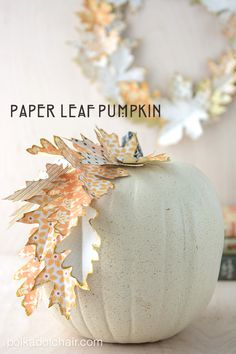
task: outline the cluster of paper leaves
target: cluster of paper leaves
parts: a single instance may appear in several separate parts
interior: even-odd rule
[[[146,104],[161,104],[162,118],[153,120],[153,117],[132,119],[136,122],[144,122],[150,125],[155,124],[159,129],[159,143],[164,146],[179,142],[185,133],[193,139],[199,138],[203,130],[202,123],[208,123],[212,122],[225,111],[235,93],[236,77],[235,79],[236,69],[235,65],[236,59],[236,6],[234,0],[197,0],[193,2],[201,4],[221,19],[224,23],[224,34],[229,39],[230,50],[222,56],[218,63],[209,62],[210,76],[196,84],[180,75],[174,75],[168,96],[164,97],[158,90],[152,92],[149,85],[145,80],[145,69],[134,66],[134,48],[136,43],[123,35],[123,31],[126,27],[126,18],[125,14],[128,6],[136,10],[141,4],[142,0],[84,0],[83,9],[79,13],[81,27],[80,34],[77,59],[85,74],[93,81],[97,81],[104,95],[109,101],[121,104]]]
[[[16,279],[25,280],[16,293],[23,298],[22,304],[25,308],[27,314],[31,314],[37,306],[40,286],[49,281],[53,287],[50,296],[49,307],[57,303],[63,316],[69,318],[71,310],[75,303],[75,288],[80,287],[86,290],[89,289],[86,279],[82,283],[72,276],[72,267],[63,267],[63,261],[71,251],[57,252],[57,245],[70,235],[71,231],[81,220],[92,201],[101,197],[115,187],[111,180],[128,176],[128,170],[124,167],[140,167],[146,164],[153,164],[168,161],[169,157],[165,154],[143,156],[139,142],[135,133],[129,132],[123,139],[121,145],[118,137],[115,133],[109,134],[101,129],[96,129],[98,144],[81,135],[81,139],[70,138],[69,145],[60,137],[54,137],[54,144],[42,138],[39,145],[34,145],[26,151],[33,154],[43,153],[61,156],[67,163],[66,167],[56,164],[46,164],[47,178],[26,182],[26,187],[15,192],[5,199],[16,201],[22,201],[27,203],[24,207],[19,209],[13,219],[19,222],[36,225],[30,233],[26,244],[19,254],[30,259],[16,274]]]

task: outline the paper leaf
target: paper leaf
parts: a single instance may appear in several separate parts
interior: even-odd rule
[[[63,173],[65,173],[68,169],[68,167],[64,168],[60,165],[54,164],[48,164],[46,165],[46,169],[48,176],[49,177],[45,179],[41,179],[37,181],[31,181],[26,183],[27,187],[17,191],[11,195],[4,199],[6,199],[14,201],[25,201],[31,198],[36,195],[43,194],[44,194],[43,190],[46,189],[50,189],[53,187],[52,182],[57,178]]]
[[[60,149],[61,153],[66,160],[75,168],[78,168],[81,164],[82,157],[75,151],[68,147],[60,137],[56,136],[55,135],[54,140],[55,142],[59,149]]]
[[[194,97],[192,100],[176,100],[175,102],[163,101],[162,106],[163,116],[166,118],[167,122],[163,128],[160,135],[159,142],[162,145],[169,145],[177,143],[182,137],[185,130],[187,135],[194,139],[198,138],[202,133],[201,121],[207,120],[209,115],[206,108],[199,103]]]
[[[54,228],[56,224],[54,220],[56,213],[56,209],[46,210],[40,207],[36,210],[25,214],[19,221],[24,223],[31,224],[38,224],[38,228],[32,233],[28,240],[27,245],[35,245],[36,247],[35,254],[39,260],[43,259],[48,251],[54,249],[56,242],[56,236],[54,233]]]
[[[113,189],[114,187],[113,183],[108,180],[102,179],[98,177],[92,173],[89,172],[89,168],[86,173],[80,177],[89,193],[93,198],[99,198],[105,194],[110,190],[108,189]]]
[[[59,149],[58,149],[51,143],[47,140],[43,138],[41,139],[40,140],[41,146],[34,145],[30,148],[27,149],[28,152],[32,154],[45,153],[55,155],[61,155],[61,153]]]
[[[35,244],[31,244],[29,245],[25,245],[21,251],[19,252],[19,256],[23,258],[31,257],[35,257],[36,251],[36,246]],[[37,230],[37,228],[35,228],[31,234],[31,235],[35,233]]]
[[[75,304],[75,286],[79,285],[75,278],[71,276],[71,268],[63,268],[62,264],[64,260],[71,251],[66,251],[62,253],[48,253],[45,259],[45,268],[39,275],[36,280],[36,286],[41,285],[49,281],[53,283],[53,288],[52,292],[50,296],[50,306],[57,303],[59,306],[62,314],[68,318],[70,314],[71,309]]]
[[[38,303],[39,295],[39,289],[36,288],[25,295],[23,301],[22,300],[22,305],[25,309],[27,315],[31,315],[36,308]]]
[[[139,162],[142,163],[155,163],[166,162],[170,161],[170,157],[167,154],[163,153],[164,154],[152,155],[145,157],[139,159]]]
[[[43,269],[45,265],[44,262],[40,262],[37,258],[33,258],[16,272],[15,274],[15,278],[16,280],[25,279],[24,283],[23,283],[17,291],[17,296],[21,297],[22,296],[28,294],[33,288],[35,284],[35,280],[38,275]]]
[[[100,129],[97,129],[96,131],[98,139],[100,143],[104,147],[107,152],[108,156],[108,160],[113,162],[114,163],[118,163],[118,161],[122,163],[136,163],[138,160],[135,156],[136,151],[138,146],[138,142],[136,134],[132,134],[134,135],[128,140],[124,146],[121,146],[119,142],[118,136],[115,134],[107,134],[104,130]]]
[[[109,180],[112,179],[112,180],[116,178],[128,176],[129,174],[127,170],[118,167],[104,166],[89,166],[87,169],[88,171],[98,177],[109,179]]]

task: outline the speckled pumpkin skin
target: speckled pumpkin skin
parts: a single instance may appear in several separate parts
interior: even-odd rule
[[[207,306],[215,287],[218,275],[223,245],[223,221],[220,206],[215,193],[208,179],[197,169],[190,165],[174,162],[139,168],[129,168],[130,177],[123,178],[115,182],[116,189],[96,202],[95,206],[99,214],[92,224],[101,238],[101,247],[99,251],[100,262],[94,262],[94,273],[87,278],[91,291],[79,290],[77,307],[72,312],[71,321],[81,336],[100,339],[106,342],[129,343],[136,343],[157,341],[175,335],[190,323]]]

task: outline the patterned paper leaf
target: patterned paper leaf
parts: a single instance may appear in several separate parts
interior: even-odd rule
[[[51,189],[53,186],[52,182],[57,178],[63,173],[64,173],[69,169],[68,167],[64,168],[63,167],[62,165],[52,164],[47,164],[46,167],[46,171],[48,175],[48,178],[35,181],[26,182],[26,187],[22,189],[17,191],[13,194],[4,199],[6,199],[14,201],[24,201],[29,199],[35,195],[44,194],[43,190],[46,189]]]
[[[104,130],[100,129],[96,130],[97,137],[100,143],[104,147],[107,152],[108,156],[108,160],[114,163],[119,164],[138,164],[139,160],[137,156],[136,157],[136,152],[139,145],[138,138],[137,140],[137,136],[134,132],[128,141],[123,145],[122,146],[120,145],[118,136],[115,134],[107,134]]]
[[[55,155],[61,155],[60,150],[58,149],[51,143],[47,140],[43,138],[41,139],[40,140],[41,146],[34,145],[30,148],[27,149],[28,152],[32,154],[38,154],[39,152],[44,153]]]
[[[25,295],[23,301],[22,300],[22,305],[25,309],[27,315],[31,315],[36,308],[38,303],[39,297],[39,289],[37,288]]]
[[[21,297],[22,296],[27,295],[33,288],[35,284],[35,280],[38,275],[43,269],[45,267],[45,263],[40,261],[35,257],[22,267],[15,273],[15,279],[18,280],[25,279],[24,283],[21,286],[17,291],[17,296]]]
[[[70,313],[71,309],[75,304],[75,286],[79,285],[75,278],[71,276],[71,268],[63,268],[62,264],[64,260],[71,251],[66,251],[62,253],[50,252],[46,255],[45,262],[46,264],[45,268],[36,279],[36,285],[41,285],[49,281],[53,283],[53,289],[50,296],[50,307],[54,304],[58,304],[60,308],[62,314],[69,318]]]
[[[28,241],[26,245],[36,245],[36,249],[35,254],[39,260],[43,259],[48,251],[54,249],[56,242],[56,236],[54,233],[54,229],[56,222],[51,221],[56,217],[56,209],[46,210],[42,208],[38,208],[37,210],[27,213],[20,219],[17,221],[29,224],[38,224],[38,228],[31,234]]]

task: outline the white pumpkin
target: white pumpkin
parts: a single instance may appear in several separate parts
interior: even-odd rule
[[[147,166],[140,168],[129,168],[130,176],[116,181],[114,190],[94,203],[99,215],[92,223],[101,239],[101,246],[99,250],[99,261],[94,262],[94,273],[88,276],[89,291],[78,289],[77,307],[73,309],[70,321],[83,337],[101,339],[106,342],[127,343],[136,343],[157,341],[175,335],[190,323],[207,305],[212,295],[217,281],[223,245],[223,221],[220,207],[215,193],[208,179],[197,169],[191,165],[169,162],[154,166]],[[78,273],[78,262],[80,258],[76,251],[80,228],[72,233],[77,237],[68,238],[67,244],[73,251],[68,264],[74,266],[74,274]]]

